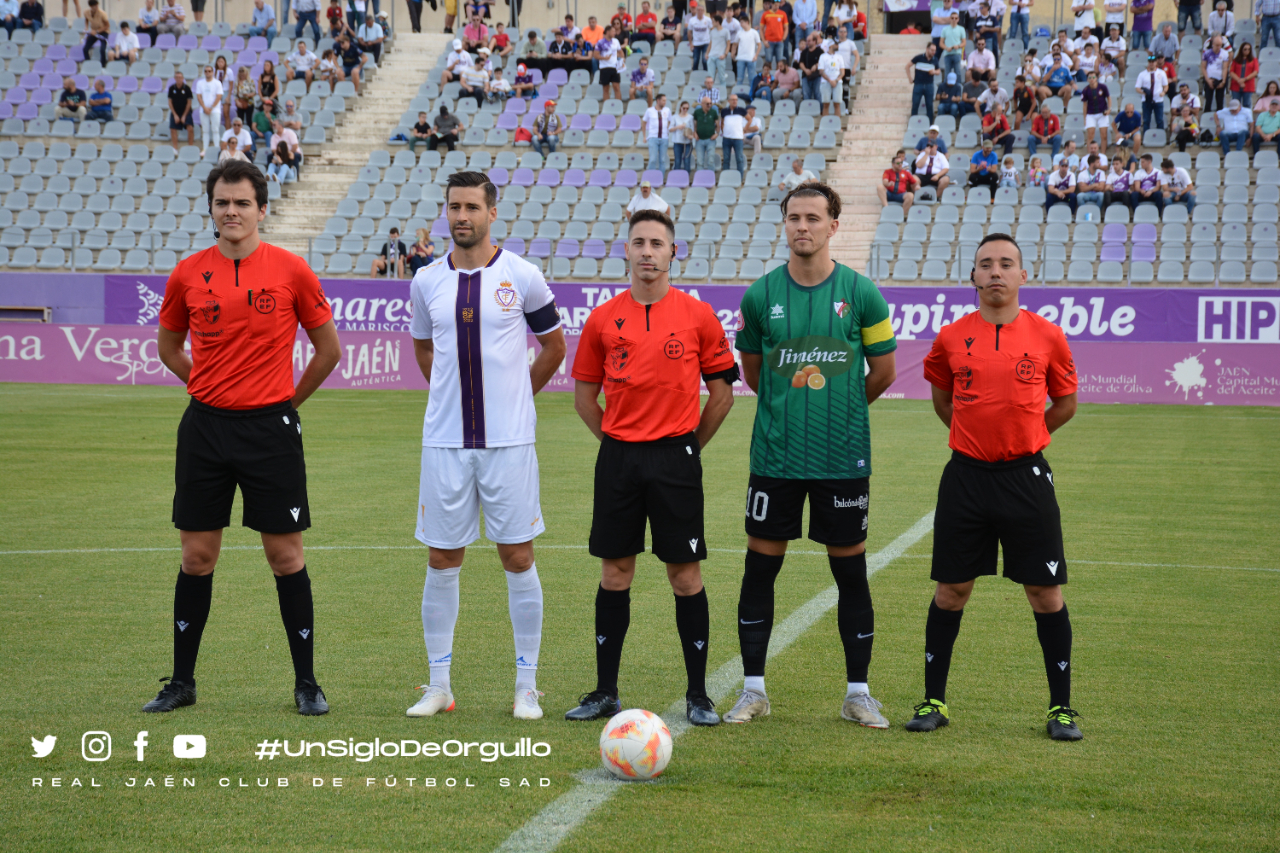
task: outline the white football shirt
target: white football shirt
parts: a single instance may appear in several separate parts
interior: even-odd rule
[[[432,340],[434,344],[431,391],[425,416],[423,446],[455,448],[493,448],[535,443],[536,417],[529,371],[526,326],[537,335],[549,333],[562,325],[554,297],[539,269],[516,255],[497,249],[488,264],[477,270],[456,270],[452,253],[417,272],[411,283],[412,321],[410,331],[415,340]]]

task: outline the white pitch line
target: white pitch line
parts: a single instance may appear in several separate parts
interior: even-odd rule
[[[497,853],[550,853],[597,809],[630,783],[614,780],[602,768],[577,774],[580,784],[550,803],[504,841],[497,849]],[[834,584],[799,607],[786,619],[775,627],[771,637],[768,657],[772,658],[784,651],[838,603],[838,588]],[[934,512],[930,511],[883,550],[867,557],[867,572],[869,577],[899,557],[932,530]],[[713,700],[723,700],[742,679],[742,658],[736,655],[709,677],[706,690]],[[685,704],[683,698],[670,706],[663,716],[674,740],[691,727],[685,716]]]

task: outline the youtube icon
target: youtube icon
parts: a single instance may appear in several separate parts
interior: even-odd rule
[[[201,735],[176,735],[173,740],[173,753],[176,758],[193,759],[203,758],[206,754],[206,738]]]

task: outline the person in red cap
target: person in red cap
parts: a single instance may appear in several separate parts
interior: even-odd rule
[[[544,155],[543,147],[547,147],[549,153],[554,153],[558,144],[559,137],[565,126],[564,120],[555,112],[556,102],[550,99],[544,102],[545,112],[535,117],[532,133],[532,146],[540,155]]]
[[[516,95],[529,100],[536,96],[537,92],[537,87],[533,77],[524,63],[517,64],[517,73],[513,82],[513,89]]]

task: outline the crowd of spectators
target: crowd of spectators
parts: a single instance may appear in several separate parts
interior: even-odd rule
[[[981,116],[980,148],[971,156],[966,175],[968,185],[1044,187],[1047,206],[1152,202],[1162,209],[1170,203],[1195,208],[1195,188],[1186,172],[1161,155],[1143,151],[1144,137],[1154,128],[1163,132],[1164,145],[1220,146],[1222,153],[1280,145],[1280,82],[1260,80],[1259,50],[1280,42],[1280,0],[1253,0],[1244,8],[1256,25],[1247,33],[1238,32],[1232,0],[1217,0],[1202,22],[1200,0],[1179,0],[1177,22],[1153,26],[1154,0],[1072,0],[1072,24],[1059,30],[1043,56],[1030,47],[1027,10],[1034,0],[978,0],[964,4],[944,0],[932,16],[931,42],[904,69],[913,86],[912,115]],[[907,208],[921,188],[932,187],[939,195],[953,179],[937,124],[918,142],[913,165],[899,151],[883,178],[880,193],[883,203],[901,202]],[[1064,130],[1071,99],[1080,99],[1086,153],[1079,156]],[[1018,130],[1025,130],[1029,164],[1021,174],[1012,155]],[[1011,92],[1000,81],[1000,68],[1017,67]],[[1144,52],[1142,70],[1129,67],[1131,49]],[[1022,55],[1017,63],[999,62],[1006,47]],[[1198,43],[1194,57],[1183,57],[1188,34]],[[1137,97],[1122,97],[1128,78]],[[1188,80],[1189,67],[1198,66],[1198,75]],[[1037,154],[1048,147],[1048,161]]]

